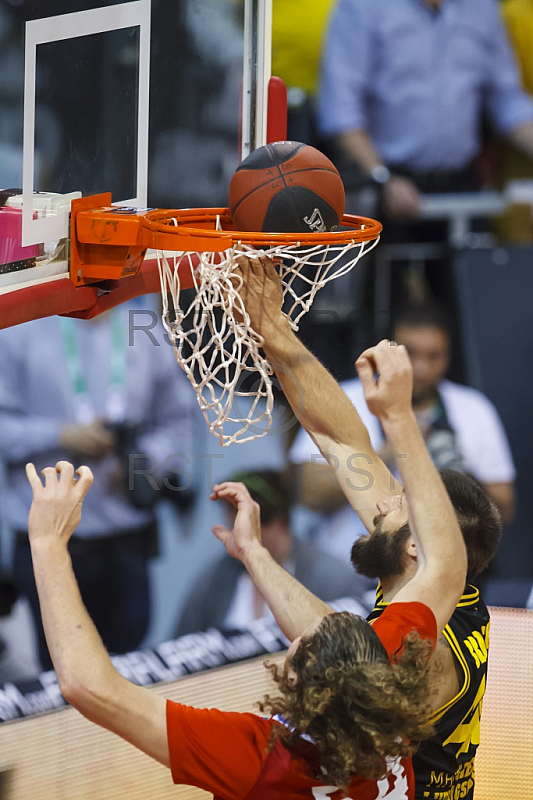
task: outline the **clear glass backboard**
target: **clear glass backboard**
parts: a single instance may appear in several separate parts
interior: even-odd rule
[[[226,206],[229,181],[244,152],[265,141],[264,106],[251,108],[248,101],[262,91],[270,73],[270,0],[75,0],[0,0],[0,318],[4,296],[20,285],[55,281],[68,275],[68,241],[70,201],[75,197],[111,192],[114,205],[169,208]],[[243,64],[251,65],[244,75]]]

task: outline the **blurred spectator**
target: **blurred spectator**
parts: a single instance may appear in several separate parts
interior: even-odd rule
[[[175,473],[192,451],[191,405],[194,395],[174,357],[173,348],[164,341],[162,325],[154,326],[153,316],[132,305],[125,305],[91,321],[52,317],[4,330],[0,335],[0,454],[6,465],[5,521],[15,536],[13,570],[19,595],[29,598],[39,635],[39,650],[43,669],[51,667],[40,618],[26,525],[31,499],[25,474],[25,462],[32,461],[38,470],[63,458],[90,465],[96,481],[81,522],[72,540],[70,552],[84,601],[110,652],[127,652],[140,645],[148,627],[150,611],[147,560],[157,552],[156,503],[170,471]]]
[[[319,100],[319,129],[323,135],[333,137],[344,160],[357,166],[362,176],[373,181],[383,192],[383,207],[389,219],[404,220],[417,218],[420,206],[419,192],[447,192],[471,190],[478,187],[473,162],[479,152],[482,115],[486,110],[497,131],[518,145],[529,157],[533,157],[533,102],[521,87],[516,62],[505,33],[496,0],[375,0],[340,0],[334,10],[324,48],[323,71]],[[385,235],[391,235],[390,225]]]
[[[519,66],[523,86],[529,94],[533,96],[533,0],[504,0],[501,5],[502,14]],[[533,178],[533,163],[514,147],[510,143],[505,149],[503,156],[502,175],[504,183],[515,178]]]
[[[272,11],[272,74],[281,77],[287,88],[288,112],[288,138],[318,146],[316,126],[316,98],[320,58],[324,33],[334,0],[310,0],[298,2],[294,0],[273,0]]]
[[[413,364],[413,408],[433,460],[438,468],[452,468],[472,475],[481,482],[500,510],[504,522],[510,522],[514,513],[514,488],[515,470],[508,440],[495,407],[480,391],[445,379],[450,357],[450,333],[448,319],[442,308],[436,305],[405,307],[396,318],[394,339],[407,347]],[[320,457],[319,451],[305,431],[300,429],[290,453],[290,460],[298,466],[300,503],[314,511],[327,515],[318,532],[318,544],[332,552],[345,557],[353,541],[363,529],[352,509],[346,503],[345,498],[329,468]],[[342,382],[342,387],[355,406],[369,432],[373,446],[390,466],[393,459],[377,418],[368,411],[359,379]],[[352,468],[365,469],[365,461],[355,459]]]
[[[525,608],[533,611],[533,583],[532,579],[516,578],[509,579],[493,577],[489,577],[484,584],[483,593],[487,605],[504,607]]]
[[[331,601],[345,597],[353,598],[361,604],[361,613],[366,615],[369,607],[363,596],[367,585],[348,565],[347,559],[343,562],[319,549],[309,542],[297,539],[290,531],[291,498],[286,474],[271,470],[237,473],[231,479],[245,484],[254,500],[260,505],[262,541],[275,560],[292,574],[308,589],[324,601]],[[175,630],[175,636],[204,630],[210,627],[225,629],[241,629],[254,620],[271,614],[261,594],[257,592],[242,563],[224,553],[208,570],[203,579],[196,584],[185,601],[184,608]],[[225,504],[228,516],[228,524],[232,526],[236,513],[230,504]]]
[[[30,680],[39,674],[39,666],[36,639],[29,606],[26,599],[18,597],[15,585],[11,577],[5,574],[0,573],[0,685],[6,682]]]

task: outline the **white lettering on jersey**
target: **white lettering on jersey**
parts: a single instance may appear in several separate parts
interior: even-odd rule
[[[400,758],[393,759],[388,757],[388,772],[385,778],[379,780],[375,784],[378,794],[374,796],[376,800],[407,800],[408,796],[408,785],[407,776],[404,767]],[[335,786],[317,786],[312,788],[313,797],[317,800],[323,800],[341,790]],[[364,797],[368,796],[365,790]]]
[[[334,794],[339,791],[339,787],[333,786],[317,786],[312,788],[313,797],[318,800],[322,800],[330,795]]]
[[[400,759],[387,759],[389,771],[386,777],[377,782],[379,792],[375,800],[403,800],[407,800],[408,794],[408,782],[404,767]]]

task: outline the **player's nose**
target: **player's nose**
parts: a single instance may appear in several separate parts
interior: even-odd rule
[[[400,496],[398,495],[378,501],[376,505],[379,512],[383,517],[399,506]]]

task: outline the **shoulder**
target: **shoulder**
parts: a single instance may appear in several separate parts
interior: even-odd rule
[[[471,387],[445,380],[439,386],[439,392],[443,402],[447,411],[467,414],[472,416],[472,421],[475,421],[476,415],[480,413],[487,414],[497,414],[494,404],[480,391]]]
[[[505,28],[504,22],[500,7],[502,0],[459,0],[452,5],[457,5],[460,25],[459,32],[470,39],[474,43],[481,44],[487,53],[493,53],[497,56],[494,49]]]
[[[502,15],[505,18],[509,16],[513,16],[520,11],[523,4],[521,0],[502,0],[500,6]]]
[[[268,740],[274,721],[251,713],[230,712],[214,709],[198,708],[167,700],[167,723],[170,727],[177,723],[181,725],[185,724],[199,731],[204,731],[205,735],[210,738],[209,727],[214,736],[219,736],[222,731],[240,731],[246,733],[250,739]]]
[[[422,639],[429,639],[434,645],[437,639],[437,626],[435,616],[429,607],[419,602],[393,602],[387,606],[379,618],[372,623],[374,629],[390,656],[396,655],[403,645],[405,639],[412,631],[416,631]]]
[[[469,386],[448,380],[443,380],[439,385],[439,392],[443,398],[448,401],[461,401],[475,403],[479,401],[484,402],[488,402],[486,396],[479,390]]]
[[[531,25],[531,5],[529,0],[523,1],[525,0],[503,0],[500,7],[501,13],[506,22],[511,22],[524,21]]]
[[[259,778],[266,756],[266,749],[270,736],[273,722],[253,714],[221,711],[214,709],[198,709],[167,700],[167,730],[172,776],[174,783],[200,787],[217,795],[246,796]]]
[[[450,425],[457,435],[458,444],[464,457],[467,469],[479,479],[487,483],[504,483],[513,482],[515,475],[515,469],[506,430],[498,411],[491,401],[478,390],[446,381],[438,387]]]

